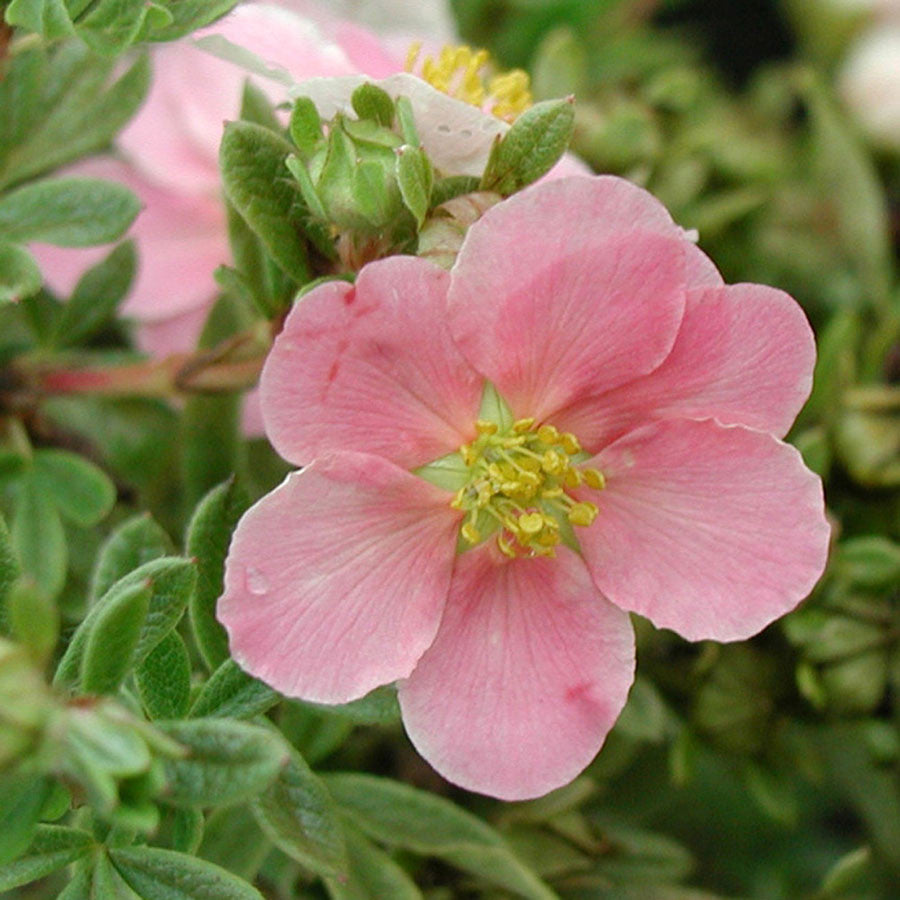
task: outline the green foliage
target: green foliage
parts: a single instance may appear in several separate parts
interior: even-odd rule
[[[0,198],[0,240],[12,242],[40,241],[67,247],[83,247],[118,240],[134,219],[140,208],[137,198],[125,187],[115,183],[86,178],[56,178],[33,183],[16,189]]]
[[[184,642],[175,630],[168,633],[136,669],[135,676],[138,693],[150,719],[172,719],[184,716],[190,703],[191,671],[190,657]]]
[[[35,293],[40,289],[42,281],[40,271],[32,256],[23,248],[14,244],[0,243],[0,301],[6,301],[17,300]]]
[[[15,861],[0,867],[0,890],[8,890],[28,883],[53,872],[87,855],[92,849],[94,842],[90,834],[81,830],[59,826],[42,825],[37,828],[34,839],[26,853]]]
[[[199,692],[190,710],[190,716],[214,718],[227,717],[238,719],[251,718],[268,710],[280,700],[280,695],[267,685],[245,673],[234,660],[227,657],[212,674]]]

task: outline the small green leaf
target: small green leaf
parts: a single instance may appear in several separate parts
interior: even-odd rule
[[[256,123],[276,133],[280,134],[283,130],[273,107],[266,94],[247,79],[244,84],[239,118],[243,121]]]
[[[212,806],[229,804],[253,797],[266,789],[272,783],[287,760],[287,748],[280,736],[264,728],[227,719],[197,719],[179,722],[157,723],[161,730],[187,749],[188,755],[182,759],[164,761],[167,783],[165,800],[175,806]]]
[[[312,100],[306,97],[300,97],[294,103],[291,114],[289,129],[292,140],[304,157],[308,156],[323,139],[321,120],[317,109]]]
[[[862,587],[873,588],[887,588],[900,582],[900,545],[886,537],[878,535],[871,535],[848,539],[839,544],[833,563],[833,572]]]
[[[416,219],[420,228],[430,207],[434,176],[432,165],[422,149],[404,146],[397,151],[396,176],[404,203]]]
[[[7,632],[8,613],[6,604],[9,592],[21,574],[21,567],[17,558],[11,535],[4,519],[0,515],[0,633]]]
[[[38,825],[43,807],[51,792],[52,782],[46,777],[32,775],[28,776],[7,774],[0,781],[0,867],[20,856],[31,844]]]
[[[45,876],[87,855],[94,845],[94,840],[89,833],[76,829],[51,825],[38,825],[33,843],[22,857],[0,868],[0,891],[5,891],[29,883]]]
[[[374,845],[359,831],[352,826],[347,828],[347,843],[350,864],[349,877],[340,878],[330,877],[324,880],[330,896],[334,900],[378,900],[389,897],[393,900],[422,900],[423,895],[405,870],[387,854]]]
[[[59,510],[67,519],[83,527],[95,525],[109,513],[115,503],[116,493],[115,487],[107,475],[95,465],[77,454],[65,450],[49,449],[38,449],[34,455],[34,476],[53,500]]]
[[[390,128],[393,123],[395,110],[393,101],[388,93],[373,83],[367,82],[355,89],[351,97],[351,104],[360,119],[372,119],[383,127]]]
[[[83,247],[111,242],[119,238],[133,221],[140,209],[140,204],[132,192],[118,183],[88,178],[55,178],[33,183],[19,188],[0,198],[0,240],[16,242],[39,241],[66,247]]]
[[[145,0],[96,0],[90,6],[87,14],[78,18],[78,35],[95,53],[113,56],[121,53],[137,40],[142,33],[154,24],[164,26],[171,23],[172,15],[163,7]]]
[[[238,0],[179,0],[166,6],[172,17],[172,22],[164,27],[158,27],[147,36],[150,40],[167,42],[179,39],[215,21],[227,13],[237,4]]]
[[[99,599],[116,582],[135,569],[150,561],[170,554],[174,548],[167,534],[156,522],[149,513],[144,513],[125,521],[112,532],[100,548],[92,575],[89,595],[92,601]]]
[[[33,294],[40,290],[42,283],[42,277],[39,267],[31,255],[27,250],[14,244],[0,243],[0,302],[20,300]]]
[[[116,309],[127,293],[133,281],[137,263],[135,248],[133,241],[126,241],[117,246],[105,258],[82,275],[64,309],[58,325],[55,343],[60,346],[76,344],[91,336],[111,320]]]
[[[385,725],[400,721],[400,710],[395,687],[391,685],[385,685],[374,689],[364,696],[348,703],[336,705],[324,705],[309,703],[303,705],[328,715],[349,720],[355,724],[376,725]]]
[[[306,868],[324,876],[340,876],[347,872],[348,865],[343,831],[334,802],[324,784],[310,769],[300,754],[292,749],[289,763],[281,770],[276,781],[252,803],[252,808],[262,829],[278,847]]]
[[[15,583],[10,590],[7,601],[7,607],[10,630],[13,637],[27,648],[30,656],[40,668],[45,666],[51,657],[59,635],[59,614],[56,604],[41,593],[30,578],[24,578]]]
[[[333,774],[323,778],[335,799],[359,828],[371,837],[392,846],[401,846],[413,852],[439,858],[490,883],[535,900],[553,900],[555,895],[528,867],[518,860],[497,832],[480,819],[445,799],[386,778],[357,774]]]
[[[136,894],[144,900],[263,900],[262,895],[246,882],[213,864],[178,852],[150,847],[129,847],[109,850],[109,856],[118,873]]]
[[[135,676],[139,695],[150,719],[173,719],[183,717],[188,708],[190,693],[191,671],[189,655],[184,642],[176,630],[171,630],[136,669]]]
[[[310,269],[302,233],[302,204],[284,160],[294,151],[291,144],[267,129],[251,122],[227,123],[220,150],[220,164],[227,197],[264,244],[271,255],[287,274],[301,284],[310,279]]]
[[[186,549],[197,561],[198,573],[197,587],[190,604],[190,618],[198,648],[210,669],[216,668],[229,657],[227,635],[215,616],[216,603],[223,590],[224,564],[233,531],[238,521],[249,506],[249,497],[234,478],[212,489],[202,500],[193,514],[187,530]]]
[[[74,634],[59,664],[54,680],[55,684],[77,687],[87,640],[96,620],[108,606],[115,602],[119,594],[138,585],[151,584],[151,596],[147,616],[134,653],[133,664],[138,666],[146,657],[175,626],[183,614],[195,584],[196,568],[191,560],[174,557],[164,557],[145,564],[115,583],[91,609]]]
[[[267,685],[244,672],[233,659],[226,659],[213,673],[200,691],[190,711],[190,718],[219,718],[228,717],[238,719],[248,718],[263,713],[282,699],[279,694]]]
[[[63,587],[66,576],[68,556],[65,534],[56,505],[46,489],[31,474],[21,480],[12,526],[13,543],[23,570],[33,578],[39,590],[48,598],[55,598]]]
[[[549,171],[561,157],[568,146],[574,127],[574,105],[570,99],[546,101],[536,104],[519,116],[506,135],[495,144],[481,181],[481,189],[493,191],[508,196],[532,183]]]
[[[47,40],[54,40],[73,34],[74,28],[64,0],[12,0],[5,11],[5,19],[9,25],[22,28],[44,36]]]
[[[116,593],[114,597],[99,610],[93,621],[85,642],[84,652],[81,661],[80,684],[84,692],[101,694],[115,692],[125,675],[131,670],[134,655],[146,617],[152,592],[149,582],[135,584]]]

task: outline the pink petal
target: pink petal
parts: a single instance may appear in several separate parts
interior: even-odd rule
[[[269,355],[261,377],[263,415],[270,440],[283,458],[300,465],[321,454],[345,448],[384,456],[404,468],[412,468],[447,454],[472,437],[483,380],[469,367],[452,342],[446,326],[445,299],[449,277],[445,271],[414,257],[397,256],[370,264],[361,271],[354,287],[341,281],[322,285],[301,299],[292,310]]]
[[[650,374],[597,397],[579,398],[555,423],[576,433],[587,446],[601,446],[653,418],[715,418],[724,424],[738,424],[784,436],[810,392],[815,355],[814,337],[801,307],[787,294],[766,286],[747,284],[691,290],[688,294],[684,318],[670,355]]]
[[[110,179],[126,185],[140,198],[143,207],[128,235],[136,239],[138,252],[138,271],[122,311],[143,321],[157,321],[207,308],[212,302],[218,290],[213,277],[214,268],[230,259],[226,233],[224,208],[215,195],[184,194],[160,188],[147,180],[131,165],[111,157],[98,157],[82,161],[66,170],[66,174]],[[111,247],[66,253],[46,245],[32,245],[48,282],[54,290],[68,294],[83,271],[104,256]]]
[[[631,432],[603,450],[589,463],[603,470],[608,484],[601,493],[585,492],[583,497],[597,503],[600,513],[592,526],[577,530],[585,558],[598,587],[619,607],[642,614],[660,627],[670,628],[691,640],[709,638],[727,641],[747,638],[792,609],[809,593],[825,567],[829,535],[820,479],[806,469],[798,452],[770,435],[738,426],[723,426],[713,421],[667,420]]]
[[[204,305],[195,309],[162,320],[140,323],[136,330],[136,344],[143,352],[155,357],[164,357],[174,354],[192,352],[196,347],[209,311]]]
[[[339,452],[291,475],[243,516],[233,537],[226,566],[224,595],[219,602],[218,617],[229,633],[231,652],[244,669],[283,693],[315,702],[343,703],[363,695],[375,687],[408,675],[436,634],[453,569],[458,514],[449,507],[450,495],[374,456]]]
[[[539,558],[508,561],[491,545],[460,555],[438,635],[407,681],[400,683],[399,696],[406,730],[418,750],[444,777],[463,787],[510,801],[538,796],[567,783],[592,760],[625,703],[634,670],[634,638],[628,616],[608,603],[598,592],[578,555],[564,549],[556,559]]]
[[[217,189],[219,181],[217,158],[224,120],[238,117],[246,72],[238,66],[215,57],[193,45],[189,39],[154,48],[154,81],[150,94],[138,115],[120,135],[119,143],[142,170],[160,184],[189,193],[206,193]],[[286,69],[295,79],[350,74],[358,70],[338,44],[328,40],[314,23],[277,5],[253,3],[238,6],[224,18],[193,35],[197,39],[217,34],[262,58],[267,63]],[[285,87],[267,79],[255,77],[252,82],[276,103],[287,99]]]
[[[473,365],[493,382],[517,415],[546,419],[581,395],[599,393],[651,372],[668,355],[676,336],[684,307],[683,242],[671,236],[643,233],[601,234],[596,242],[585,240],[584,233],[592,229],[572,211],[573,220],[566,225],[551,220],[558,212],[555,203],[526,203],[527,214],[503,209],[518,199],[514,197],[491,208],[469,231],[453,271],[449,298],[450,328],[460,348]],[[532,201],[540,194],[566,182],[549,182],[531,191]],[[532,235],[540,231],[546,244],[539,250],[533,246]],[[551,221],[542,224],[536,218],[544,208]],[[529,258],[521,252],[522,243],[535,254]]]

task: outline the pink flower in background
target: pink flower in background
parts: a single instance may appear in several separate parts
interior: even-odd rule
[[[78,163],[70,172],[118,180],[133,189],[145,205],[131,232],[139,245],[139,272],[123,310],[141,323],[139,338],[144,349],[158,355],[192,349],[217,290],[213,270],[230,259],[218,168],[218,150],[224,120],[237,118],[247,71],[198,47],[194,41],[218,35],[299,81],[345,77],[381,79],[403,70],[414,27],[430,29],[417,35],[433,47],[452,38],[449,13],[444,2],[418,3],[413,14],[404,4],[370,0],[346,0],[337,7],[315,0],[284,0],[280,3],[246,3],[192,38],[154,48],[154,80],[146,103],[117,139],[122,158],[105,156]],[[52,289],[67,295],[84,269],[101,258],[110,248],[75,250],[40,245],[33,248]],[[265,78],[251,79],[277,103],[288,99],[286,86]],[[378,36],[351,21],[337,18],[338,12],[359,16],[381,30]],[[468,126],[474,120],[493,120],[467,105],[440,95],[447,102],[469,111]],[[583,164],[571,157],[556,175],[587,170]]]
[[[450,274],[418,258],[394,257],[365,266],[354,285],[334,282],[311,291],[292,310],[264,368],[260,392],[267,435],[285,459],[306,467],[246,512],[232,540],[219,612],[239,664],[287,695],[324,703],[344,703],[397,680],[404,723],[413,743],[441,774],[463,787],[512,800],[540,795],[569,781],[593,759],[626,700],[635,664],[629,610],[692,639],[734,640],[748,637],[797,605],[824,569],[829,534],[820,481],[781,439],[810,391],[814,342],[803,312],[787,294],[759,285],[728,285],[652,196],[619,178],[577,177],[534,186],[490,209],[470,230]]]

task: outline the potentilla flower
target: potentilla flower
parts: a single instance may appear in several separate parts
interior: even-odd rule
[[[405,728],[418,750],[446,778],[466,788],[511,800],[537,796],[568,782],[592,760],[626,701],[635,663],[630,610],[691,639],[746,639],[805,597],[825,567],[828,536],[820,481],[782,438],[809,393],[814,356],[813,336],[799,305],[779,290],[756,285],[725,285],[712,265],[650,194],[616,177],[576,177],[534,186],[488,210],[471,228],[449,274],[419,258],[394,256],[365,266],[354,285],[330,282],[307,294],[291,311],[262,372],[262,407],[268,437],[285,459],[305,467],[246,512],[233,537],[218,616],[229,632],[232,654],[243,667],[287,695],[321,703],[343,703],[396,680]]]

